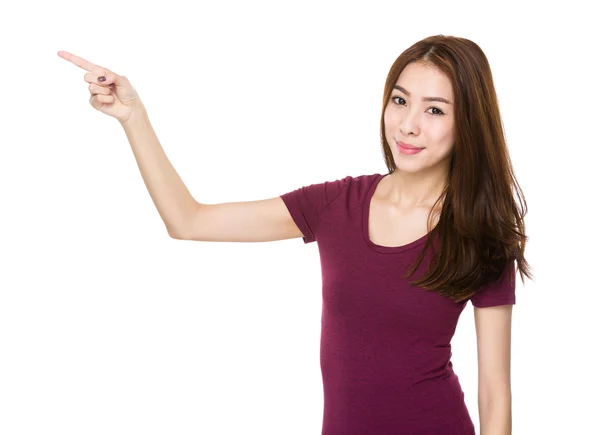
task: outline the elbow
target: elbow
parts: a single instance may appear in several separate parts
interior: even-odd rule
[[[184,235],[184,234],[181,230],[167,226],[167,232],[169,236],[171,239],[180,240],[187,240],[187,239]]]
[[[167,233],[171,239],[180,240],[187,240],[187,231],[185,231],[182,225],[174,225],[166,224]]]
[[[187,212],[181,212],[169,219],[164,221],[169,237],[178,240],[191,240],[191,233],[197,219],[200,204],[195,202],[193,205],[188,208]]]
[[[492,426],[501,422],[510,421],[511,417],[512,403],[512,396],[510,388],[504,388],[488,393],[479,393],[478,402],[480,421],[484,426],[491,424]]]

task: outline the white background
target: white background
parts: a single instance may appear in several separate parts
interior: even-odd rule
[[[123,130],[116,120],[92,109],[82,70],[57,56],[59,49],[68,51],[127,76],[139,92],[166,153],[196,199],[204,204],[270,198],[309,184],[386,170],[378,141],[383,85],[390,66],[400,53],[415,42],[434,33],[466,37],[481,45],[491,64],[513,164],[528,203],[526,255],[537,280],[517,283],[517,301],[513,316],[513,434],[600,434],[598,427],[598,270],[597,191],[599,72],[593,67],[599,43],[593,14],[578,1],[557,7],[520,1],[517,8],[503,3],[425,2],[263,2],[93,2],[14,3],[3,8],[0,29],[2,40],[0,158],[1,219],[0,328],[0,435],[41,434],[320,434],[323,402],[319,356],[321,285],[317,243],[306,245],[299,239],[267,243],[200,243],[170,239],[144,185]],[[478,429],[476,341],[471,304],[463,312],[453,342],[453,364],[462,384],[469,410]]]

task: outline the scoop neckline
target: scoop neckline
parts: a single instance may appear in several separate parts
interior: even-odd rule
[[[363,203],[363,217],[362,222],[363,238],[368,247],[377,252],[384,253],[398,253],[406,251],[422,245],[427,239],[430,233],[428,233],[421,237],[407,244],[399,246],[385,246],[379,245],[370,240],[368,228],[369,224],[369,216],[371,201],[377,186],[383,178],[391,174],[376,174],[376,178],[372,183],[368,190]]]

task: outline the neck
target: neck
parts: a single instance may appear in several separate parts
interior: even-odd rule
[[[423,171],[416,173],[401,172],[398,168],[393,173],[388,176],[389,180],[388,188],[385,194],[385,199],[402,208],[427,207],[431,208],[442,194],[446,185],[448,171],[439,169],[427,172]]]

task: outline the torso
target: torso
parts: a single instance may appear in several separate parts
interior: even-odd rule
[[[393,180],[387,183],[380,173],[337,182],[332,186],[319,185],[293,191],[283,196],[295,222],[309,233],[311,228],[316,229],[321,270],[322,295],[320,357],[324,391],[323,435],[406,434],[450,434],[475,435],[474,427],[464,400],[464,395],[450,361],[452,350],[450,343],[465,304],[458,304],[436,292],[426,291],[410,283],[426,272],[435,251],[428,251],[412,277],[403,276],[419,257],[427,229],[428,207],[406,207],[402,210],[390,195]],[[335,199],[325,205],[323,197]]]

